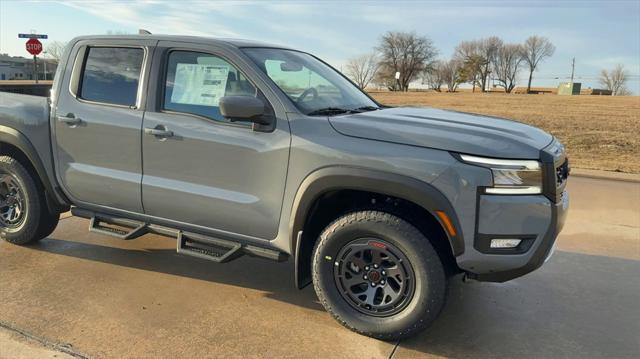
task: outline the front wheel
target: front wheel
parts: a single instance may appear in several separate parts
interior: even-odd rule
[[[21,245],[37,241],[49,235],[57,225],[59,213],[50,213],[47,207],[43,191],[38,185],[37,178],[17,160],[9,156],[0,156],[0,237],[8,242]]]
[[[445,300],[446,278],[443,266],[436,252],[429,241],[418,229],[399,217],[381,211],[362,211],[348,214],[337,219],[323,231],[314,251],[313,262],[313,281],[316,292],[323,306],[344,326],[358,333],[384,340],[398,339],[410,336],[428,327],[438,316]]]

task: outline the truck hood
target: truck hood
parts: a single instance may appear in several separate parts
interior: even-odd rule
[[[517,122],[494,117],[429,108],[392,108],[329,118],[330,123],[339,133],[348,136],[418,146],[490,157],[521,159],[536,159],[540,156],[539,151],[550,143],[553,137],[549,134],[535,127]]]

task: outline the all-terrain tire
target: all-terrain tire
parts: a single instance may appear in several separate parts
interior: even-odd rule
[[[10,243],[21,245],[35,242],[49,235],[53,230],[57,224],[59,213],[50,213],[47,207],[44,192],[39,183],[37,177],[26,168],[17,160],[13,157],[4,155],[0,157],[0,175],[8,175],[13,176],[24,200],[24,212],[20,221],[14,226],[10,226],[0,225],[0,238]]]
[[[322,305],[340,323],[351,330],[364,335],[384,340],[395,340],[413,335],[429,326],[439,315],[445,301],[446,289],[446,278],[444,269],[439,257],[428,239],[415,227],[401,218],[381,211],[360,211],[347,214],[337,219],[323,230],[313,252],[312,271],[314,287]],[[343,253],[356,243],[362,243],[363,239],[376,247],[385,244],[394,250],[402,252],[404,262],[408,261],[414,274],[413,293],[411,297],[406,297],[404,306],[388,315],[379,315],[368,313],[360,307],[351,303],[344,295],[344,287],[340,287],[335,271],[341,266],[340,259],[344,257]],[[387,281],[392,282],[392,278],[388,276]],[[357,272],[361,275],[367,272]]]

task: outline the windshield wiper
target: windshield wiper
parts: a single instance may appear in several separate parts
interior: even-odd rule
[[[381,108],[374,106],[364,106],[352,110],[352,111],[356,112],[363,112],[379,110]]]
[[[333,107],[326,107],[328,108],[323,108],[312,111],[306,114],[310,116],[329,115],[327,116],[342,114],[351,112],[351,110],[341,108]]]
[[[348,113],[352,114],[365,112],[379,110],[379,108],[374,106],[364,106],[354,109],[347,109],[335,107],[331,107],[323,108],[309,112],[307,115],[310,116],[325,115],[329,116],[343,114]]]

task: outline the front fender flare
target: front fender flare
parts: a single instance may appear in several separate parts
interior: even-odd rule
[[[294,253],[296,272],[296,282],[300,286],[298,275],[299,271],[299,254],[301,234],[313,204],[325,193],[338,190],[357,190],[371,192],[403,199],[412,202],[428,211],[439,222],[442,227],[446,228],[435,211],[441,211],[445,212],[458,232],[453,236],[445,230],[453,255],[458,256],[464,252],[464,242],[456,213],[448,199],[435,187],[427,183],[414,178],[399,174],[351,166],[331,166],[319,169],[308,175],[302,182],[297,191],[293,204],[289,227],[291,246]]]

